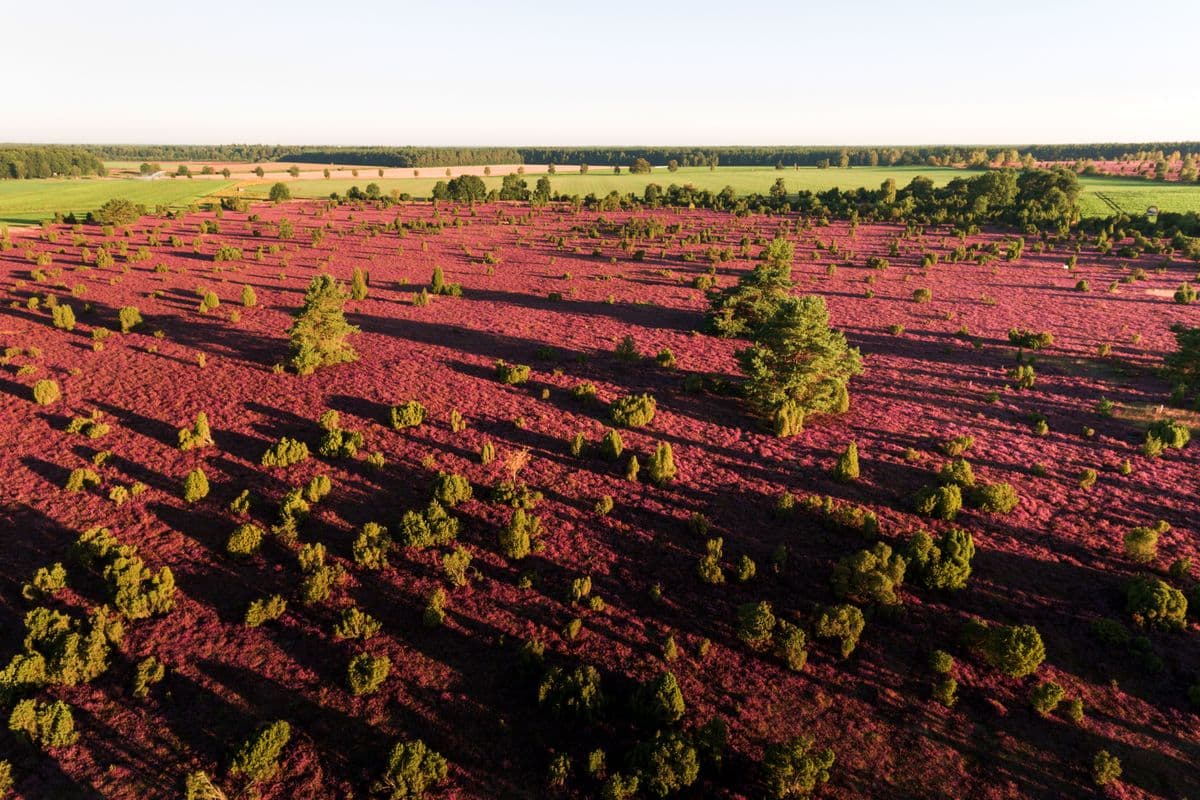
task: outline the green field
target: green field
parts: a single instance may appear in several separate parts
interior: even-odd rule
[[[116,197],[124,198],[151,208],[160,205],[174,207],[186,206],[204,196],[225,190],[234,185],[233,181],[186,179],[171,179],[155,180],[90,178],[92,179],[40,179],[0,181],[0,223],[32,223],[52,217],[56,211],[82,213],[96,209],[109,199]]]
[[[363,174],[356,178],[293,180],[285,174],[239,184],[233,181],[176,179],[149,181],[126,179],[97,179],[0,181],[0,223],[32,223],[52,216],[55,211],[87,212],[112,197],[123,197],[148,206],[185,206],[209,194],[236,194],[250,198],[265,198],[273,181],[283,178],[296,198],[326,197],[335,192],[345,195],[351,187],[377,183],[385,194],[395,191],[426,198],[436,182],[445,176],[413,178],[372,178],[373,168],[361,167]],[[560,174],[550,177],[554,191],[568,194],[603,196],[611,191],[641,193],[649,182],[688,184],[717,192],[729,185],[740,195],[765,192],[781,177],[790,192],[864,187],[875,188],[890,177],[901,187],[919,175],[930,177],[937,185],[976,173],[958,169],[933,167],[867,167],[818,169],[813,167],[779,170],[769,167],[720,167],[714,171],[707,168],[681,168],[675,174],[659,168],[649,175],[614,174],[610,169],[594,168],[586,175]],[[1108,177],[1081,177],[1080,207],[1084,216],[1108,216],[1116,208],[1131,214],[1142,214],[1151,204],[1169,212],[1200,211],[1200,184],[1153,183],[1136,179]],[[503,177],[496,175],[484,179],[489,188],[499,188]],[[525,178],[531,187],[540,175],[528,174]],[[126,162],[112,162],[109,167],[124,166]]]

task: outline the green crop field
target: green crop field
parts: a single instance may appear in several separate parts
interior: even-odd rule
[[[415,178],[372,178],[372,167],[359,167],[365,173],[357,178],[294,180],[284,173],[245,183],[204,179],[175,179],[148,181],[129,179],[60,179],[0,181],[0,222],[22,224],[51,217],[55,211],[88,212],[112,197],[122,197],[147,206],[185,206],[210,194],[236,194],[249,198],[265,198],[274,180],[285,180],[295,198],[327,197],[334,192],[345,195],[351,187],[377,183],[385,194],[395,191],[426,198],[443,175]],[[790,192],[864,187],[876,188],[889,177],[902,187],[918,175],[929,177],[937,185],[977,173],[953,168],[927,167],[858,167],[847,169],[806,167],[780,170],[769,167],[680,168],[675,174],[660,168],[649,175],[615,174],[609,169],[595,167],[585,175],[562,173],[550,177],[554,191],[569,194],[604,196],[612,191],[641,193],[649,182],[688,184],[717,192],[729,185],[740,195],[767,192],[777,179],[782,178]],[[1081,177],[1080,207],[1084,216],[1107,216],[1117,210],[1140,215],[1152,204],[1169,212],[1200,211],[1200,184],[1153,183],[1136,179],[1108,177]],[[503,176],[495,175],[484,179],[489,188],[499,188]],[[531,187],[540,176],[532,173],[524,176]],[[125,167],[133,162],[111,162],[110,167]],[[426,167],[423,174],[441,172]]]
[[[225,190],[234,185],[232,181],[175,179],[153,180],[92,178],[88,179],[40,179],[0,181],[0,223],[32,223],[52,217],[56,211],[82,213],[95,209],[111,198],[120,197],[152,208],[156,206],[184,207],[204,196]]]

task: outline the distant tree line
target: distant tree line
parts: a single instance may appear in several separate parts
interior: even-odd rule
[[[59,176],[102,175],[106,172],[100,157],[84,148],[57,146],[32,146],[0,146],[0,179],[41,178]]]
[[[189,160],[272,161],[327,163],[414,168],[509,163],[583,164],[628,167],[642,158],[654,165],[701,166],[773,166],[787,169],[796,166],[840,167],[873,166],[959,165],[984,167],[990,165],[1031,166],[1030,161],[1120,160],[1138,153],[1200,152],[1200,142],[1155,142],[1151,143],[1105,143],[956,146],[951,145],[830,147],[824,146],[603,147],[445,147],[391,146],[349,147],[263,145],[85,145],[81,147],[101,159],[138,160]]]

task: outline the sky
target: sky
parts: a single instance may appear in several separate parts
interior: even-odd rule
[[[1146,7],[1124,2],[938,0],[813,2],[805,0],[542,2],[407,2],[403,0],[142,2],[5,3],[0,61],[0,142],[349,144],[353,145],[592,145],[1031,143],[1200,140],[1200,75],[1194,57],[1200,1],[1164,0]]]

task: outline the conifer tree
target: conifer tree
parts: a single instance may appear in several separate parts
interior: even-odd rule
[[[358,355],[347,341],[347,337],[358,332],[358,328],[346,322],[343,309],[348,296],[347,291],[331,275],[323,274],[314,277],[306,294],[303,308],[296,314],[295,321],[289,330],[291,341],[291,365],[300,376],[310,374],[318,368],[358,360]]]

